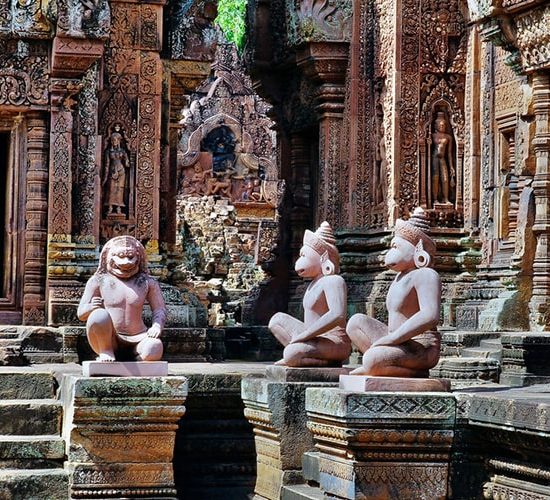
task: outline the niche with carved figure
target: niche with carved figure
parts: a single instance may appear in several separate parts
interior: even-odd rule
[[[106,147],[104,153],[104,160],[102,180],[103,196],[103,208],[104,218],[108,220],[127,220],[130,216],[132,212],[133,200],[132,179],[134,174],[125,136],[124,132],[120,124],[115,124],[108,138]]]
[[[462,224],[462,207],[463,157],[464,147],[462,138],[463,116],[461,111],[457,111],[451,103],[441,98],[433,101],[427,112],[423,115],[423,138],[421,142],[420,159],[421,164],[420,187],[420,195],[421,205],[430,211],[434,225],[458,227]]]
[[[439,108],[433,121],[429,142],[430,146],[430,167],[429,171],[430,175],[430,198],[432,207],[437,208],[442,206],[446,207],[454,204],[456,197],[456,145],[448,117],[446,111]]]

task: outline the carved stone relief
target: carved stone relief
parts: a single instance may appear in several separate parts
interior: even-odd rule
[[[101,237],[106,239],[121,234],[132,234],[141,240],[156,240],[158,236],[158,222],[160,159],[160,128],[162,69],[159,53],[160,47],[162,19],[162,9],[160,5],[118,2],[111,2],[111,31],[106,50],[104,69],[104,89],[100,92],[99,115],[99,132],[102,137],[102,155],[104,168],[102,181],[103,189]],[[119,169],[119,176],[114,180],[112,170],[113,164]]]
[[[166,23],[168,32],[168,49],[171,59],[203,61],[212,61],[220,35],[213,22],[217,14],[217,6],[215,2],[207,0],[189,1],[179,0],[171,3],[167,11]]]
[[[352,2],[348,0],[331,1],[327,0],[286,0],[286,6],[288,29],[288,42],[290,46],[297,46],[305,42],[344,41],[349,41],[351,33],[348,28],[352,13]]]
[[[40,43],[11,40],[0,40],[0,104],[17,106],[26,105],[45,105],[49,103],[48,90],[49,79],[47,47]]]
[[[182,284],[191,288],[208,302],[210,325],[230,325],[243,320],[245,300],[269,277],[264,271],[275,258],[274,250],[278,242],[279,207],[283,185],[279,178],[277,159],[277,144],[272,120],[267,117],[269,105],[254,93],[250,79],[246,75],[233,45],[217,46],[216,57],[212,66],[213,76],[201,84],[182,112],[177,158],[179,176],[177,202],[178,224],[177,241],[181,254],[177,275],[181,274]],[[226,297],[230,290],[232,299],[230,304]]]
[[[267,104],[254,95],[250,82],[244,73],[229,69],[239,66],[235,49],[227,45],[220,45],[214,67],[214,79],[208,81],[200,87],[191,103],[182,111],[180,144],[178,148],[178,166],[182,173],[180,181],[180,193],[185,196],[192,195],[217,195],[239,203],[266,203],[273,207],[277,205],[278,174],[275,159],[276,151],[275,134],[272,129],[273,123],[265,114],[268,109]]]
[[[41,0],[4,0],[0,5],[0,37],[43,38],[50,38],[52,31],[52,25],[46,17],[47,12],[44,7],[45,3]]]
[[[58,36],[79,38],[105,38],[109,34],[110,18],[110,10],[108,0],[53,0],[49,6],[49,13],[51,18],[56,21],[57,28],[56,33]]]

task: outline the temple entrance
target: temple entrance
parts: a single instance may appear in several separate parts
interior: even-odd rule
[[[20,145],[22,141],[23,122],[18,120],[14,126],[13,116],[8,115],[4,118],[0,118],[0,324],[18,324],[22,322],[21,307],[21,299],[22,277],[17,273],[21,268],[22,257],[21,248],[24,232],[20,229],[24,228],[24,206],[21,200],[22,186],[24,175],[18,165],[24,161]]]
[[[6,248],[8,237],[7,205],[10,197],[8,190],[9,161],[10,155],[10,132],[0,132],[0,188],[1,198],[0,207],[0,267],[0,297],[5,297],[8,291],[9,267],[7,260],[8,257]]]

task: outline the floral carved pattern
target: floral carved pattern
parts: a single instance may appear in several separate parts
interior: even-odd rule
[[[8,41],[0,40],[0,104],[20,106],[21,105],[44,105],[48,103],[48,85],[49,81],[48,70],[48,59],[46,50],[40,45],[22,42],[18,44]]]

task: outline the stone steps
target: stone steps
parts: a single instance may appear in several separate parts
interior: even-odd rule
[[[62,437],[58,435],[40,435],[30,436],[0,435],[0,469],[13,468],[38,468],[42,464],[46,463],[54,467],[61,467],[65,456],[65,443]],[[56,459],[60,463],[55,463]]]
[[[62,416],[63,408],[56,396],[57,384],[53,374],[49,371],[32,367],[0,367],[0,499],[21,500],[66,500],[68,496],[68,475],[63,466],[65,458],[65,442],[61,435]]]
[[[482,384],[498,382],[500,370],[500,364],[498,360],[485,357],[442,357],[436,367],[430,370],[430,377],[437,378],[450,379],[452,388],[457,389]]]
[[[31,470],[9,469],[4,469],[0,471],[0,499],[19,500],[63,500],[68,498],[68,476],[65,470],[61,469],[37,469]]]
[[[462,352],[461,356],[465,358],[486,358],[493,359],[499,361],[501,360],[502,354],[501,350],[497,349],[493,349],[485,347],[477,347],[465,348]]]
[[[4,367],[0,367],[0,400],[6,400],[25,399],[29,400],[46,399],[51,399],[55,398],[57,384],[51,372],[47,371],[36,371],[28,368]]]
[[[281,496],[281,500],[321,500],[325,499],[323,491],[318,487],[303,484],[303,485],[284,486],[282,490]]]
[[[55,400],[38,399],[30,400],[17,399],[15,400],[0,400],[0,434],[21,435],[59,434],[61,432],[62,406],[59,401]]]

